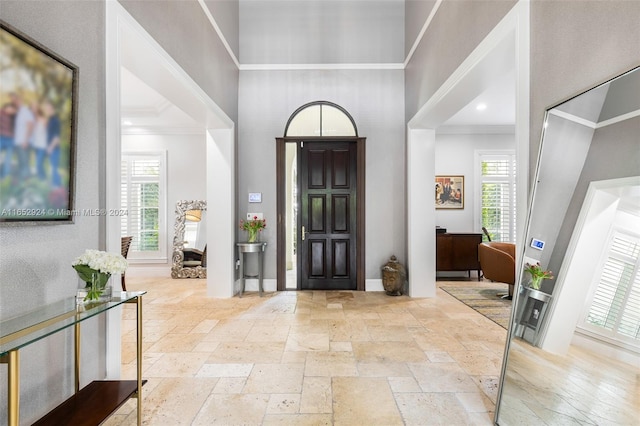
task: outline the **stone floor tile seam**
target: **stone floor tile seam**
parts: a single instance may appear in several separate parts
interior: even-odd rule
[[[380,342],[385,342],[400,346],[406,343],[404,339],[394,340],[392,333],[406,333],[405,339],[410,335],[412,344],[416,345],[416,335],[427,332],[432,332],[437,336],[447,336],[453,329],[446,330],[428,329],[428,323],[424,322],[425,318],[433,320],[438,318],[442,321],[447,321],[445,311],[439,309],[435,318],[422,311],[425,304],[427,308],[433,303],[409,300],[395,301],[389,306],[379,306],[364,314],[358,311],[364,306],[388,302],[383,294],[374,295],[354,293],[350,297],[338,294],[323,294],[323,292],[314,291],[303,294],[299,292],[288,292],[287,298],[296,300],[293,312],[303,311],[309,309],[309,316],[328,322],[330,330],[334,324],[333,329],[343,336],[343,340],[329,340],[330,344],[322,353],[350,353],[351,359],[355,366],[353,378],[363,377],[359,370],[357,361],[353,353],[342,350],[332,350],[332,344],[336,343],[335,348],[345,349],[348,343],[359,342],[353,339],[354,335],[343,334],[341,330],[336,329],[336,321],[348,323],[352,321],[369,321],[376,332]],[[195,320],[192,329],[187,330],[188,326],[176,324],[180,316],[177,307],[170,308],[176,318],[171,323],[166,323],[174,329],[180,327],[175,333],[166,333],[174,335],[204,335],[208,333],[197,333],[193,330],[204,321],[217,320],[221,322],[227,319],[234,321],[253,321],[250,328],[256,327],[256,332],[260,331],[261,327],[267,328],[272,325],[279,326],[278,319],[289,329],[281,332],[288,340],[298,323],[298,318],[292,317],[276,317],[264,307],[271,303],[275,310],[288,308],[278,308],[280,294],[273,294],[267,299],[261,300],[250,294],[251,303],[243,303],[243,305],[235,305],[235,315],[228,312],[219,317],[214,309],[202,309],[202,304],[193,300],[185,302],[191,306],[200,306],[202,319]],[[307,375],[306,367],[311,362],[311,358],[294,356],[290,354],[285,356],[285,345],[283,345],[278,363],[282,365],[288,364],[292,361],[301,360],[302,370],[301,382],[308,377],[319,378],[324,376]],[[377,376],[381,372],[369,369],[366,374],[377,374],[373,376],[364,376],[373,378],[378,377],[384,380],[391,393],[395,407],[404,423],[404,416],[398,404],[397,395],[402,394],[429,394],[430,392],[396,392],[392,390],[389,373],[383,376]],[[171,307],[161,297],[153,302],[159,315],[164,307]],[[279,412],[270,412],[276,408],[272,407],[270,409],[265,408],[262,418],[263,423],[269,414],[284,414]],[[400,363],[404,365],[410,375],[411,379],[418,383],[418,379],[413,371],[407,367],[408,362]],[[424,358],[423,364],[432,364],[425,351],[421,351]],[[251,331],[249,329],[242,338],[242,342],[248,342]],[[349,376],[332,376],[328,376],[332,383],[331,388],[336,379]],[[335,410],[331,412],[331,423],[336,424]],[[484,390],[476,383],[478,394],[485,395]],[[272,393],[266,394],[270,401],[272,395],[277,400],[277,395],[288,395]],[[341,316],[336,318],[331,311],[341,311]],[[314,302],[310,308],[302,306],[312,300]],[[216,351],[214,350],[201,352],[210,356]],[[248,380],[244,380],[241,392],[247,387]],[[302,386],[297,394],[301,399],[304,387]],[[220,330],[217,323],[209,331]],[[431,392],[440,394],[455,394],[455,392]],[[303,414],[299,406],[295,414]],[[371,334],[366,325],[365,325],[366,334]],[[214,393],[215,386],[210,390],[210,395]],[[487,354],[485,358],[490,359],[492,354]],[[273,341],[265,336],[265,341]],[[454,362],[458,367],[462,368],[458,362]],[[244,395],[263,395],[254,393]],[[257,364],[253,363],[252,372]],[[381,362],[386,363],[385,358],[383,357]],[[153,360],[153,364],[157,363],[157,358]],[[398,315],[394,320],[391,315]],[[337,308],[338,303],[343,309]],[[197,342],[192,349],[197,348]],[[455,337],[451,337],[456,341],[459,341]],[[231,306],[224,304],[219,304],[223,306]],[[242,312],[246,315],[243,319]],[[378,318],[372,318],[373,314]],[[361,301],[367,302],[363,305]],[[311,298],[307,298],[310,294]]]

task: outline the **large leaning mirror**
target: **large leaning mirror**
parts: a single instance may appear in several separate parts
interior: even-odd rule
[[[547,111],[527,228],[521,275],[516,292],[496,411],[496,423],[500,425],[583,424],[631,425],[640,423],[640,70],[636,68],[554,107]],[[540,289],[531,288],[532,274],[525,271],[527,263],[534,266],[539,262],[542,271],[552,271],[552,278],[543,280]]]
[[[206,278],[207,251],[206,232],[206,201],[200,200],[181,200],[176,203],[172,263],[171,274],[172,278]]]

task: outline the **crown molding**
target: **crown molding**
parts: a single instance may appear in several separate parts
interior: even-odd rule
[[[155,105],[145,106],[125,106],[121,107],[121,111],[122,115],[127,117],[146,118],[156,118],[173,106],[173,104],[166,99],[163,99],[161,102]]]
[[[444,0],[437,0],[426,20],[422,28],[412,46],[403,64],[403,68],[406,68],[417,48],[423,38],[435,15],[443,1]]]
[[[443,125],[436,128],[436,134],[462,134],[466,135],[481,134],[515,134],[515,125],[475,125],[447,126]]]
[[[592,129],[596,129],[597,123],[591,121],[563,111],[553,108],[555,109],[549,110],[549,114],[553,115],[584,126]]]
[[[563,118],[569,121],[588,127],[592,129],[597,129],[612,125],[620,122],[640,116],[640,110],[631,111],[631,112],[619,115],[610,119],[599,122],[593,122],[569,113],[554,108],[554,109],[549,110],[549,114],[554,115],[558,117]]]
[[[216,32],[228,53],[234,63],[239,70],[240,68],[240,64],[235,54],[224,36],[224,35],[205,3],[204,0],[197,0],[202,9],[209,21],[212,26]]]
[[[596,128],[597,129],[611,125],[630,119],[640,116],[640,110],[636,110],[628,113],[617,116],[607,120],[602,121],[597,123]]]
[[[240,65],[239,71],[280,71],[303,70],[404,70],[404,64],[400,63],[335,63],[333,64],[246,64]]]
[[[183,127],[175,126],[167,127],[169,126],[121,126],[121,135],[205,135],[205,130],[201,128],[187,126]]]

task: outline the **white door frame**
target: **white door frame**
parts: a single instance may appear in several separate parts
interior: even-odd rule
[[[140,55],[146,55],[153,60],[158,81],[170,78],[181,86],[181,92],[190,100],[184,105],[179,105],[206,129],[207,181],[216,183],[207,185],[207,199],[211,200],[208,213],[207,240],[217,243],[209,245],[210,260],[208,260],[207,293],[210,297],[233,297],[235,225],[235,125],[227,115],[116,0],[106,1],[105,45],[106,103],[106,211],[120,208],[121,128],[120,69],[126,60],[123,56],[125,42],[128,49],[137,44]],[[107,317],[107,378],[117,378],[120,374],[120,329],[121,313],[117,311]],[[106,250],[120,253],[120,217],[106,215]]]
[[[517,217],[525,218],[528,204],[529,154],[529,63],[530,57],[529,36],[529,24],[530,6],[528,0],[520,0],[420,109],[407,124],[407,175],[408,265],[410,269],[409,292],[410,297],[434,297],[436,290],[435,275],[435,208],[433,199],[425,195],[425,182],[435,182],[435,129],[476,97],[485,88],[497,73],[503,74],[513,69],[515,56],[516,90],[516,122],[515,129],[517,172]],[[523,241],[524,221],[520,220],[517,225],[518,248]]]

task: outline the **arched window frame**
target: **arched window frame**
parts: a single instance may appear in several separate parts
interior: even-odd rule
[[[299,113],[308,108],[316,106],[320,106],[320,119],[319,121],[320,125],[319,132],[321,137],[323,136],[322,131],[323,127],[322,106],[329,106],[334,108],[340,111],[348,118],[352,125],[355,137],[358,137],[358,132],[357,127],[353,118],[344,108],[337,104],[327,101],[315,101],[303,105],[296,110],[289,118],[286,124],[284,133],[284,137],[288,137],[290,135],[288,134],[290,125],[295,119]],[[306,136],[319,136],[317,135],[303,135]],[[345,135],[331,135],[334,136],[347,136]]]

